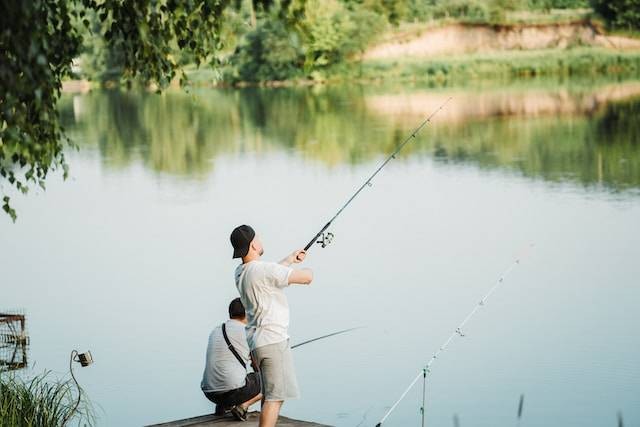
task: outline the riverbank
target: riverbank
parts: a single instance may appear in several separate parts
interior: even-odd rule
[[[368,81],[379,79],[401,81],[422,81],[444,86],[456,83],[485,80],[512,80],[534,78],[544,76],[548,77],[619,76],[640,76],[640,51],[621,51],[592,47],[578,47],[580,48],[509,51],[500,51],[493,53],[482,53],[457,56],[440,56],[427,59],[407,58],[400,60],[371,60],[330,75],[328,79],[340,79],[346,74],[357,80]]]
[[[436,25],[403,25],[385,35],[376,43],[368,48],[360,57],[366,62],[370,60],[430,58],[436,56],[454,56],[466,54],[478,54],[508,51],[523,51],[547,49],[563,49],[575,47],[593,47],[625,51],[631,50],[640,51],[640,39],[625,35],[607,34],[602,24],[589,18],[571,21],[546,23],[481,24],[458,22]]]
[[[373,44],[358,55],[338,64],[306,74],[300,71],[295,78],[255,82],[238,81],[233,78],[232,66],[228,63],[216,69],[191,65],[184,67],[191,87],[236,87],[255,86],[280,87],[351,82],[363,83],[416,81],[436,86],[462,85],[482,81],[500,81],[527,80],[541,76],[566,78],[607,76],[634,77],[640,76],[640,37],[633,33],[607,34],[600,22],[587,17],[585,10],[579,12],[583,15],[575,13],[547,17],[530,14],[510,16],[508,22],[499,24],[442,20],[433,22],[405,24],[390,29]],[[79,83],[67,82],[63,85],[63,92],[85,92],[95,87],[105,86],[109,87],[118,86],[118,82],[91,82],[84,80]],[[177,78],[170,85],[178,87],[180,83]]]
[[[543,23],[539,22],[525,23],[494,24],[451,23],[445,25],[429,26],[405,25],[385,36],[361,55],[358,62],[335,68],[327,73],[327,79],[338,79],[345,76],[363,80],[411,80],[426,81],[441,85],[459,81],[521,79],[542,76],[572,77],[576,76],[621,75],[634,76],[640,74],[640,39],[625,35],[608,35],[600,23],[589,18],[571,21]]]
[[[418,82],[427,83],[434,87],[497,82],[508,83],[518,80],[524,81],[540,77],[561,78],[589,77],[593,78],[618,76],[622,78],[632,78],[640,76],[640,51],[621,51],[599,47],[577,47],[565,49],[554,49],[499,51],[487,53],[462,54],[455,56],[435,56],[427,59],[408,57],[397,59],[368,60],[348,63],[333,67],[322,73],[315,73],[313,78],[306,78],[277,81],[268,81],[256,83],[246,82],[228,82],[219,79],[219,75],[212,70],[202,69],[187,69],[190,85],[197,87],[244,87],[249,86],[282,87],[345,83]]]
[[[287,84],[307,84],[311,81],[320,82],[355,81],[368,82],[380,80],[389,81],[422,81],[441,86],[479,80],[505,80],[524,79],[541,76],[558,76],[562,77],[611,75],[632,76],[640,75],[640,38],[627,34],[607,34],[602,24],[598,21],[585,17],[579,19],[546,21],[541,17],[519,17],[524,22],[517,22],[515,16],[503,24],[447,21],[401,25],[389,31],[359,55],[346,62],[313,73],[310,79],[293,80],[286,82],[263,82],[268,86]],[[198,77],[194,75],[192,80],[198,83]]]
[[[195,88],[223,87],[288,87],[333,84],[352,84],[420,83],[435,87],[462,87],[480,85],[512,85],[521,82],[532,82],[537,79],[544,78],[561,80],[570,79],[590,79],[609,78],[632,79],[640,77],[640,51],[623,52],[599,48],[575,48],[546,50],[498,52],[494,53],[463,55],[455,57],[435,57],[428,60],[417,59],[391,60],[373,60],[360,63],[352,63],[332,68],[321,74],[316,74],[314,79],[308,78],[254,83],[244,82],[231,83],[220,79],[219,73],[210,69],[187,68],[188,85]],[[62,93],[83,93],[102,87],[101,83],[85,80],[70,80],[63,82]],[[149,86],[150,91],[156,91],[156,86]],[[171,87],[180,87],[177,83]]]

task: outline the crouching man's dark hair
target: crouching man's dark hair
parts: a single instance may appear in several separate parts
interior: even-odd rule
[[[236,299],[232,300],[229,306],[229,314],[230,318],[235,319],[241,319],[245,317],[245,310],[240,298],[234,298]]]

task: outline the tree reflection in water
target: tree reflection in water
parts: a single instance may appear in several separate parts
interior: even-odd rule
[[[311,161],[319,161],[329,166],[362,163],[389,154],[419,120],[414,117],[394,117],[371,110],[367,102],[371,90],[359,86],[274,89],[212,90],[195,91],[193,95],[178,93],[155,94],[111,91],[95,91],[87,95],[65,96],[61,104],[63,121],[73,140],[83,147],[98,146],[104,160],[109,167],[116,168],[140,161],[153,171],[204,179],[211,171],[219,155],[248,152],[290,151]],[[640,187],[640,97],[601,104],[585,111],[528,115],[493,112],[487,116],[473,115],[449,121],[438,121],[413,144],[407,146],[401,156],[427,155],[439,162],[470,164],[481,168],[513,171],[528,177],[557,182],[567,181],[587,186],[599,185],[613,191]],[[572,93],[576,105],[583,104],[582,93]],[[568,98],[565,92],[558,99]]]

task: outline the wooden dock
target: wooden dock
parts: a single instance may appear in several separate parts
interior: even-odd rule
[[[210,426],[215,427],[251,427],[258,426],[259,412],[255,411],[250,413],[246,422],[241,422],[236,420],[230,415],[220,416],[212,415],[206,415],[180,420],[173,421],[147,426],[148,427],[206,427]],[[302,421],[291,419],[286,417],[280,416],[277,423],[278,427],[331,427],[326,425],[312,422]]]

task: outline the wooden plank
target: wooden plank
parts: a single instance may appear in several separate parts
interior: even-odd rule
[[[18,314],[14,314],[0,313],[0,322],[5,323],[13,322],[15,321],[24,322],[24,315]]]
[[[206,427],[210,426],[215,427],[251,427],[258,426],[259,412],[256,411],[249,414],[247,422],[240,422],[236,420],[229,414],[224,416],[206,415],[185,419],[150,425],[146,427]],[[277,426],[284,427],[331,427],[326,425],[310,422],[291,419],[286,417],[280,416],[278,420]]]

